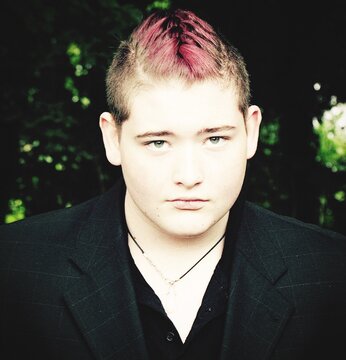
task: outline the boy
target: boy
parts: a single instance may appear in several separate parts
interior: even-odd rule
[[[137,27],[128,40],[120,44],[107,73],[107,97],[110,111],[100,115],[100,125],[108,160],[114,165],[121,166],[123,177],[110,191],[75,207],[36,216],[1,229],[2,280],[1,327],[2,351],[7,359],[18,359],[24,356],[34,359],[298,359],[322,358],[345,351],[346,289],[346,242],[343,236],[269,212],[244,201],[242,191],[247,162],[256,152],[261,116],[259,108],[250,104],[249,80],[244,62],[238,51],[221,39],[210,25],[189,11],[177,10],[152,14]]]

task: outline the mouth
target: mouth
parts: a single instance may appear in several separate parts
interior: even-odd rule
[[[183,210],[197,210],[201,209],[208,200],[193,198],[195,199],[187,198],[181,198],[172,200],[168,201],[171,202],[176,209]]]

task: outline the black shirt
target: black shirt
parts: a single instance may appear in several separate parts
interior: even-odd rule
[[[216,267],[208,285],[190,332],[184,343],[182,341],[177,330],[172,322],[168,317],[159,298],[138,270],[128,248],[128,257],[130,264],[132,279],[136,294],[136,298],[145,338],[148,354],[150,360],[217,360],[221,352],[230,285],[230,279],[233,251],[241,219],[245,200],[245,193],[243,188],[231,209],[226,229],[223,253]],[[125,212],[123,214],[123,220],[126,227]],[[198,266],[191,271],[198,271]]]
[[[214,360],[218,358],[220,353],[223,337],[223,332],[228,295],[229,283],[229,274],[231,258],[231,240],[229,231],[225,241],[225,243],[222,256],[217,265],[205,293],[200,307],[189,334],[184,343],[182,341],[177,330],[172,322],[168,317],[159,298],[144,278],[136,266],[131,256],[130,257],[132,276],[148,352],[150,359],[159,360],[187,359],[191,360],[195,359],[201,360],[205,359]],[[191,271],[198,271],[198,266]]]

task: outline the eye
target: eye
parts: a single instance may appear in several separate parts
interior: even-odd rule
[[[210,137],[209,139],[210,143],[215,145],[219,143],[221,139],[221,137],[217,136],[213,136],[215,137]]]
[[[167,145],[168,145],[166,141],[162,140],[155,140],[153,141],[152,141],[145,143],[146,146],[153,150],[156,150],[165,149]]]
[[[156,140],[158,141],[153,141],[152,143],[155,148],[161,148],[163,147],[165,142],[162,140]]]
[[[229,138],[222,136],[214,136],[209,138],[206,140],[210,143],[208,144],[215,145],[221,145]]]

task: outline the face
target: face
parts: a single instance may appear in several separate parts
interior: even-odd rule
[[[224,89],[214,82],[204,82],[185,87],[177,81],[151,87],[138,93],[133,100],[129,119],[122,124],[121,135],[109,113],[102,114],[100,122],[108,159],[115,165],[121,165],[127,189],[125,204],[126,218],[131,217],[136,223],[154,229],[162,234],[177,238],[198,236],[212,232],[215,227],[228,216],[229,211],[239,195],[244,179],[247,160],[256,152],[260,114],[258,107],[251,106],[246,120],[238,108],[237,97],[232,88]]]

